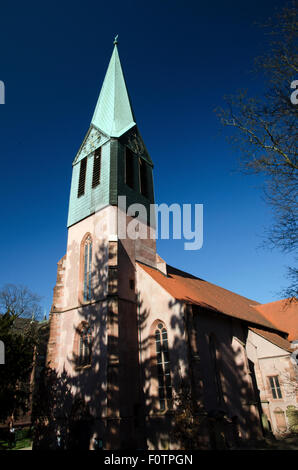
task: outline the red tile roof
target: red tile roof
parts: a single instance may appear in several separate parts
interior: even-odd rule
[[[292,301],[290,302],[287,298],[282,300],[261,305],[257,305],[255,308],[273,324],[279,329],[286,330],[289,334],[288,341],[298,340],[298,301]]]
[[[178,300],[193,304],[198,305],[207,309],[258,325],[275,330],[281,330],[255,308],[258,303],[223,288],[167,265],[167,276],[158,270],[138,262],[139,266],[146,272],[161,286],[171,295]]]
[[[250,327],[249,329],[258,334],[270,342],[283,349],[290,352],[293,352],[290,341],[273,332],[268,332],[270,331],[263,330],[256,328]]]

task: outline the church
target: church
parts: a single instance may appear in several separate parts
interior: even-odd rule
[[[125,213],[118,206],[119,196],[126,197],[127,205],[140,204],[149,209],[154,202],[153,163],[139,132],[126,85],[115,39],[113,51],[88,131],[73,161],[67,228],[68,234],[66,253],[58,263],[57,277],[50,317],[50,334],[47,353],[47,363],[57,376],[57,384],[62,376],[67,382],[69,393],[61,393],[56,405],[52,448],[62,448],[107,449],[176,449],[183,448],[173,437],[172,432],[176,398],[186,383],[199,416],[211,417],[220,414],[236,428],[239,439],[248,440],[262,438],[264,431],[264,419],[254,365],[253,351],[247,352],[247,341],[263,333],[285,345],[289,356],[288,333],[269,319],[258,307],[258,303],[168,265],[156,252],[155,227],[151,220]],[[136,217],[143,232],[149,233],[147,237],[119,237],[119,216],[127,227]],[[202,429],[202,447],[211,449],[210,426]]]

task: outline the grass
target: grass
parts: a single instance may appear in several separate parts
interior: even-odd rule
[[[31,447],[32,443],[32,439],[30,436],[30,430],[28,429],[23,429],[21,430],[17,430],[16,433],[15,445],[11,448],[10,448],[8,440],[3,438],[1,439],[0,437],[0,450],[20,450],[26,448]]]

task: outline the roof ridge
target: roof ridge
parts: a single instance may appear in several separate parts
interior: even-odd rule
[[[145,264],[141,262],[137,262],[143,270],[145,270],[153,279],[156,282],[174,298],[178,300],[203,307],[209,310],[217,311],[217,312],[246,322],[252,325],[260,326],[280,333],[287,334],[287,332],[281,331],[278,327],[255,308],[258,304],[253,305],[252,300],[226,289],[199,278],[180,270],[167,265],[167,267],[172,268],[172,274],[170,269],[167,276],[157,268]]]
[[[191,275],[193,279],[196,279],[207,283],[218,288],[222,289],[227,292],[231,293],[244,299],[255,303],[255,305],[251,305],[252,307],[256,307],[258,305],[263,305],[258,302],[254,300],[232,291],[224,287],[206,280],[198,277],[185,271],[183,271],[179,269],[174,267],[167,264],[167,266],[171,267],[173,269],[185,274]]]

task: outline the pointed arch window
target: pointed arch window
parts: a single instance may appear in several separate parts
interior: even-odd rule
[[[156,352],[157,364],[158,386],[159,401],[160,405],[160,410],[163,411],[167,408],[171,408],[172,390],[170,368],[169,352],[168,347],[168,338],[166,329],[162,323],[158,323],[155,332],[155,338]]]
[[[78,358],[78,362],[80,366],[85,366],[91,364],[91,357],[92,337],[91,330],[90,326],[86,324],[87,325],[83,325],[79,334],[79,343]]]
[[[90,234],[86,239],[84,245],[84,268],[83,289],[83,299],[85,302],[91,300],[92,292],[91,286],[92,274],[92,240]]]

